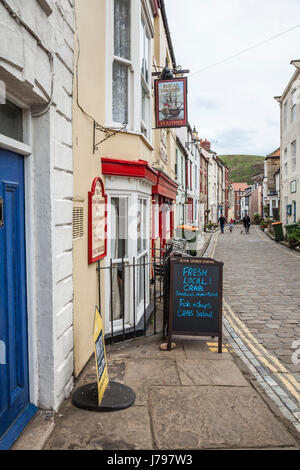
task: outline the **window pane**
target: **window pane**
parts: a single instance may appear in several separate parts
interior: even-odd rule
[[[128,228],[127,198],[123,198],[113,197],[111,200],[111,257],[114,259],[119,259],[126,258],[127,256],[128,234],[127,236]]]
[[[137,249],[138,253],[141,253],[142,249],[142,201],[140,198],[138,201],[137,224]]]
[[[148,260],[148,256],[146,255],[142,257],[141,257],[139,261],[138,262],[139,266],[138,267],[138,305],[142,302],[144,302],[144,298],[146,293],[146,288],[148,280],[148,264],[147,266]]]
[[[128,67],[125,65],[115,61],[113,65],[113,121],[120,123],[128,123]]]
[[[130,61],[130,0],[115,0],[114,3],[114,51],[115,55],[126,59]]]
[[[12,103],[8,101],[4,104],[0,104],[0,133],[6,136],[21,142],[23,141],[23,110]]]
[[[143,200],[143,217],[142,221],[143,225],[143,250],[144,252],[147,248],[147,213],[146,208],[147,210],[147,204],[146,200]]]
[[[141,29],[140,38],[141,60],[141,72],[146,82],[147,83],[148,83],[149,77],[149,54],[150,46],[149,44],[150,40],[148,36],[145,24],[143,20],[141,20]]]

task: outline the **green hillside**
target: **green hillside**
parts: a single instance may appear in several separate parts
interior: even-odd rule
[[[219,158],[230,168],[231,178],[232,182],[246,182],[250,184],[262,178],[264,173],[264,156],[246,155],[220,155]]]

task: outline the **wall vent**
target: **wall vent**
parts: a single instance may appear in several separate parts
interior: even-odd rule
[[[73,207],[72,227],[73,229],[73,239],[83,238],[84,234],[84,227],[83,218],[84,220],[83,213],[83,207],[77,207]]]

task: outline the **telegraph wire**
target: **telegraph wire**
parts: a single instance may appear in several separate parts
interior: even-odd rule
[[[247,52],[263,45],[293,30],[300,27],[300,24],[297,24],[297,25],[274,36],[270,38],[245,49],[224,59],[220,61],[205,67],[197,71],[190,74],[190,78],[197,74],[210,69],[216,66],[224,63],[234,58]]]

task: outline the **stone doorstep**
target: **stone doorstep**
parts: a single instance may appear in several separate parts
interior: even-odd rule
[[[42,450],[50,437],[55,428],[54,413],[52,412],[47,413],[46,411],[39,410],[36,415],[33,419],[28,425],[10,449],[16,451],[21,450]]]

